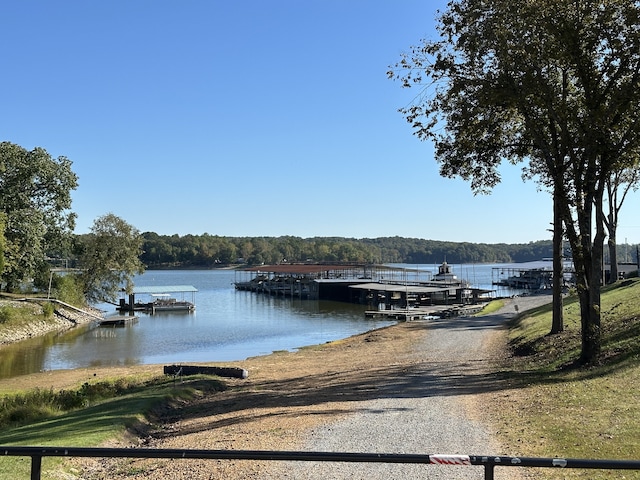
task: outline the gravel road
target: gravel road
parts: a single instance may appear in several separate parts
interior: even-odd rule
[[[381,453],[453,454],[482,455],[510,455],[491,435],[490,419],[482,417],[482,405],[473,402],[473,393],[480,391],[491,391],[494,384],[487,367],[492,355],[491,338],[505,322],[515,314],[551,301],[551,296],[545,295],[519,297],[507,300],[504,308],[495,314],[486,317],[442,319],[434,321],[426,342],[415,353],[418,359],[417,365],[395,384],[381,387],[376,399],[359,402],[353,406],[353,414],[336,423],[325,425],[311,432],[302,450]],[[483,467],[477,466],[455,466],[314,462],[288,462],[275,472],[267,473],[263,478],[326,479],[364,479],[419,478],[459,480],[484,479]],[[516,468],[496,468],[495,479],[521,478]]]

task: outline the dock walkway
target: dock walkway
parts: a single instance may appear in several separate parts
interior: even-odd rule
[[[99,325],[103,327],[117,327],[126,326],[138,322],[139,317],[135,316],[116,315],[116,316],[107,317],[103,320],[99,322]]]
[[[435,305],[427,307],[403,309],[369,310],[365,311],[366,318],[377,318],[382,317],[390,319],[402,320],[406,321],[419,320],[431,317],[438,317],[445,318],[469,315],[472,315],[481,311],[485,304],[476,304],[472,305]]]

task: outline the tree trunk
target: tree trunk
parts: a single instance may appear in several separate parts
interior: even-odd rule
[[[593,242],[589,244],[589,255],[585,260],[587,288],[585,288],[581,297],[582,339],[582,350],[580,359],[582,364],[596,364],[601,351],[601,286],[603,269],[602,265],[603,261],[604,241],[605,235],[602,196],[598,190],[594,196],[595,214],[595,234]]]
[[[586,252],[581,252],[578,256],[574,256],[576,271],[577,288],[580,306],[581,320],[581,348],[580,363],[586,365],[595,363],[600,353],[601,344],[600,335],[600,309],[599,298],[600,280],[599,273],[601,269],[593,269],[593,263],[589,257],[592,257]],[[583,258],[579,258],[583,253],[585,254]]]
[[[584,300],[581,297],[582,337],[581,363],[587,365],[596,363],[601,351],[601,328],[600,305],[600,286],[602,267],[592,268],[590,282],[588,288],[584,290],[586,296]],[[593,263],[602,261],[602,249],[599,255],[593,254]]]
[[[551,334],[556,334],[564,331],[563,304],[562,292],[564,276],[563,261],[563,242],[564,232],[562,218],[561,203],[560,205],[561,197],[554,191],[553,200],[554,221],[553,234],[553,298]]]
[[[589,315],[590,309],[590,292],[589,287],[591,278],[590,273],[590,269],[587,265],[591,263],[586,258],[588,250],[585,249],[584,241],[582,242],[580,236],[575,235],[570,237],[573,259],[575,270],[576,286],[580,307],[581,329],[581,348],[580,363],[588,363],[589,359],[593,356],[590,345],[594,334],[589,332],[591,323]]]
[[[615,226],[609,228],[609,236],[608,241],[610,272],[609,278],[607,283],[611,284],[618,280],[617,248],[616,243]]]
[[[563,220],[571,247],[576,275],[576,285],[580,306],[581,328],[581,346],[580,363],[584,365],[595,364],[600,354],[601,348],[600,305],[600,293],[602,278],[602,266],[605,234],[604,225],[602,198],[602,193],[594,184],[591,188],[580,189],[587,192],[576,206],[577,222],[573,220],[569,207],[562,206]],[[592,218],[594,205],[595,207],[595,226]]]

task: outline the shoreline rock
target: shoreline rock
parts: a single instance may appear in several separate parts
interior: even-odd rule
[[[35,319],[27,324],[16,326],[8,326],[0,324],[0,347],[16,343],[33,338],[43,336],[50,333],[68,330],[77,326],[90,323],[96,319],[90,315],[85,315],[79,312],[67,309],[59,305],[55,308],[54,315],[50,318],[44,318],[42,305],[34,302],[27,302],[23,300],[0,300],[0,307],[5,306],[12,306],[22,308],[27,308],[31,307],[31,313],[35,315],[40,315],[41,319]],[[83,309],[96,315],[102,315],[102,311],[92,307],[84,307]]]

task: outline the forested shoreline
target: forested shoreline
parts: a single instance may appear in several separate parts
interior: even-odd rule
[[[151,232],[144,232],[143,253],[140,258],[147,268],[213,268],[226,265],[241,264],[255,265],[288,262],[344,262],[434,264],[445,260],[450,263],[502,263],[536,261],[552,256],[552,240],[536,241],[524,244],[490,244],[463,242],[453,242],[397,237],[365,238],[361,239],[334,237],[323,237],[303,238],[292,236],[268,237],[226,237],[208,234],[198,235],[161,235]]]

